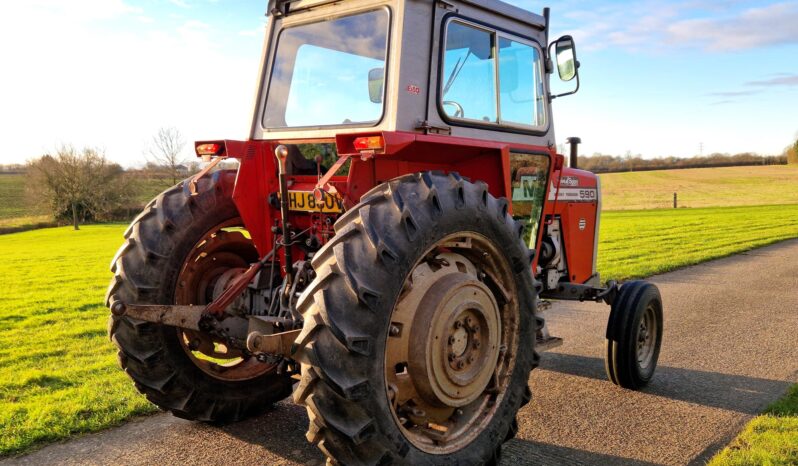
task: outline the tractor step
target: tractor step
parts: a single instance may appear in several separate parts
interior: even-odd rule
[[[545,339],[539,338],[536,339],[536,343],[535,350],[539,352],[545,352],[553,349],[562,345],[563,343],[563,338],[549,336],[549,337]]]

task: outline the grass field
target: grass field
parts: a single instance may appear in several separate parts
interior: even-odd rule
[[[598,260],[598,269],[604,279],[624,279],[647,276],[768,244],[784,239],[798,237],[798,205],[771,206],[631,211],[604,212],[602,216]]]
[[[94,225],[73,231],[67,227],[38,230],[0,236],[0,276],[4,277],[0,297],[0,456],[21,452],[37,444],[65,438],[74,433],[98,430],[154,409],[143,397],[137,394],[129,380],[116,366],[115,351],[105,335],[107,312],[102,303],[104,291],[110,278],[108,262],[121,242],[124,225]],[[798,205],[784,206],[689,210],[666,210],[655,212],[609,212],[603,217],[599,270],[605,278],[624,278],[647,275],[759,246],[798,235]]]
[[[625,210],[668,208],[672,207],[673,193],[678,192],[678,206],[691,208],[725,206],[768,205],[798,203],[798,166],[777,166],[729,167],[620,173],[604,174],[600,175],[602,183],[603,205],[604,210]]]
[[[740,435],[727,447],[719,453],[709,462],[709,466],[787,465],[798,465],[798,385],[794,385],[786,396],[769,407],[764,414],[751,421]]]
[[[0,453],[19,451],[37,442],[61,439],[75,432],[90,431],[111,425],[136,414],[153,410],[147,401],[136,394],[128,380],[116,367],[115,353],[105,336],[107,313],[101,302],[109,278],[108,263],[120,241],[121,225],[86,226],[78,232],[65,227],[45,229],[0,236],[0,253],[4,258],[0,271],[4,283],[0,290],[0,422]]]

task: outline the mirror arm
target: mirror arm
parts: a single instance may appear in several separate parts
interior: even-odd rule
[[[580,81],[578,69],[579,69],[579,64],[578,60],[575,64],[576,68],[576,72],[575,76],[576,80],[576,86],[575,90],[566,93],[555,95],[550,95],[549,99],[551,101],[557,98],[558,98],[575,94],[579,91],[580,87]]]

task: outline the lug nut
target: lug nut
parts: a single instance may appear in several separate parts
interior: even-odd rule
[[[473,325],[473,320],[469,315],[465,320],[466,323],[469,327]]]
[[[461,360],[456,363],[457,369],[463,369],[465,365],[465,363]]]
[[[190,341],[188,346],[191,351],[196,351],[199,347],[201,342],[200,341],[198,338],[195,338]]]
[[[448,340],[448,344],[451,345],[453,345],[455,342],[455,338],[454,336],[450,336]]]
[[[450,362],[454,361],[456,357],[454,353],[449,353],[448,355],[448,359]]]
[[[469,364],[473,363],[475,359],[473,355],[470,355],[467,360]]]
[[[456,329],[460,329],[463,325],[463,323],[461,321],[457,320],[456,322],[455,320],[454,327]]]
[[[475,332],[479,332],[480,328],[480,326],[479,325],[475,325],[472,330]]]
[[[473,343],[473,347],[476,349],[480,348],[481,344],[482,343],[478,340],[474,340]]]

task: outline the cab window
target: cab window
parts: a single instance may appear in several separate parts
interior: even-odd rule
[[[518,127],[529,129],[546,127],[545,97],[541,53],[536,44],[493,30],[459,20],[452,20],[447,24],[441,78],[441,107],[449,119],[468,121],[482,124]]]

